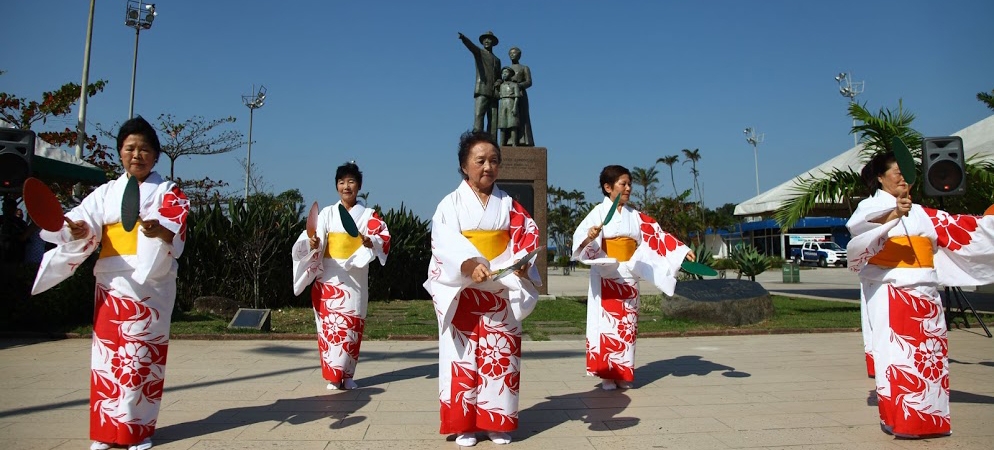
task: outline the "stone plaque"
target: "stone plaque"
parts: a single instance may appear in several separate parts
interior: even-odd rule
[[[235,314],[227,328],[250,328],[265,331],[271,331],[270,309],[254,309],[240,308]]]

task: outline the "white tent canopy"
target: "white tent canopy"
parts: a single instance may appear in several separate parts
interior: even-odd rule
[[[800,179],[820,178],[836,170],[851,170],[858,173],[865,163],[860,159],[861,144],[850,149],[835,157],[800,175],[737,205],[734,211],[735,216],[752,216],[772,213],[780,207],[786,201],[799,196],[794,189]],[[965,156],[968,160],[972,157],[994,160],[994,114],[952,135],[962,137],[965,152]]]

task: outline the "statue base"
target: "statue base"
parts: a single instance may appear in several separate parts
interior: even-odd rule
[[[547,246],[547,191],[548,187],[547,176],[547,149],[543,147],[521,147],[507,146],[501,148],[501,157],[502,161],[497,182],[498,187],[507,193],[525,208],[535,221],[540,233],[540,245]],[[542,285],[538,289],[541,294],[548,294],[547,254],[540,254],[537,260],[537,267],[542,280]]]

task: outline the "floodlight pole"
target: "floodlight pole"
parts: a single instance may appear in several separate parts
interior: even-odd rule
[[[246,208],[249,192],[251,165],[251,157],[252,137],[254,110],[260,108],[264,105],[266,96],[266,90],[265,86],[260,86],[260,90],[256,91],[254,85],[252,95],[242,95],[243,102],[250,110],[250,122],[248,140],[246,167],[246,173],[244,199]]]
[[[756,179],[756,188],[757,196],[760,195],[759,177],[758,160],[758,144],[763,142],[765,134],[757,134],[755,128],[749,127],[744,130],[744,134],[746,134],[746,141],[754,148],[754,152]]]
[[[853,82],[851,73],[844,72],[840,72],[835,78],[839,85],[840,94],[845,97],[849,98],[850,105],[855,104],[855,97],[864,91],[865,83],[864,81]],[[853,132],[854,140],[854,147],[858,145],[858,136]],[[853,117],[853,129],[856,125],[856,119]]]
[[[80,95],[80,106],[78,114],[76,149],[76,157],[82,159],[83,148],[85,141],[85,121],[86,117],[88,74],[89,70],[90,54],[95,6],[95,0],[91,0],[90,3],[88,23],[84,52],[84,57]]]
[[[155,4],[143,4],[143,0],[129,0],[126,10],[126,26],[134,28],[136,32],[134,51],[132,81],[131,86],[129,108],[128,119],[134,118],[134,100],[136,81],[137,63],[140,32],[143,29],[150,29],[154,20],[157,15]],[[143,9],[147,11],[143,14]]]

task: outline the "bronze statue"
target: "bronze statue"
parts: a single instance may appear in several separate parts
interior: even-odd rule
[[[529,67],[519,63],[521,55],[521,50],[517,47],[511,47],[509,50],[509,55],[511,62],[510,68],[514,71],[513,81],[516,82],[520,90],[520,97],[517,103],[518,117],[517,115],[518,124],[516,145],[521,146],[534,146],[534,142],[530,118],[530,112],[527,91],[532,85],[532,79]]]
[[[500,83],[501,62],[497,56],[493,54],[492,49],[499,41],[493,33],[489,31],[478,38],[483,48],[478,47],[460,32],[459,38],[474,57],[476,68],[476,81],[474,93],[474,131],[487,131],[496,138],[497,132],[495,119],[497,114],[498,98],[497,89]],[[487,116],[487,128],[483,126],[484,116]]]
[[[518,132],[520,128],[519,115],[519,103],[523,92],[520,88],[518,83],[513,80],[515,74],[514,70],[509,67],[504,67],[501,72],[502,83],[498,86],[499,98],[499,106],[497,118],[497,126],[501,133],[499,142],[501,146],[518,146]]]

